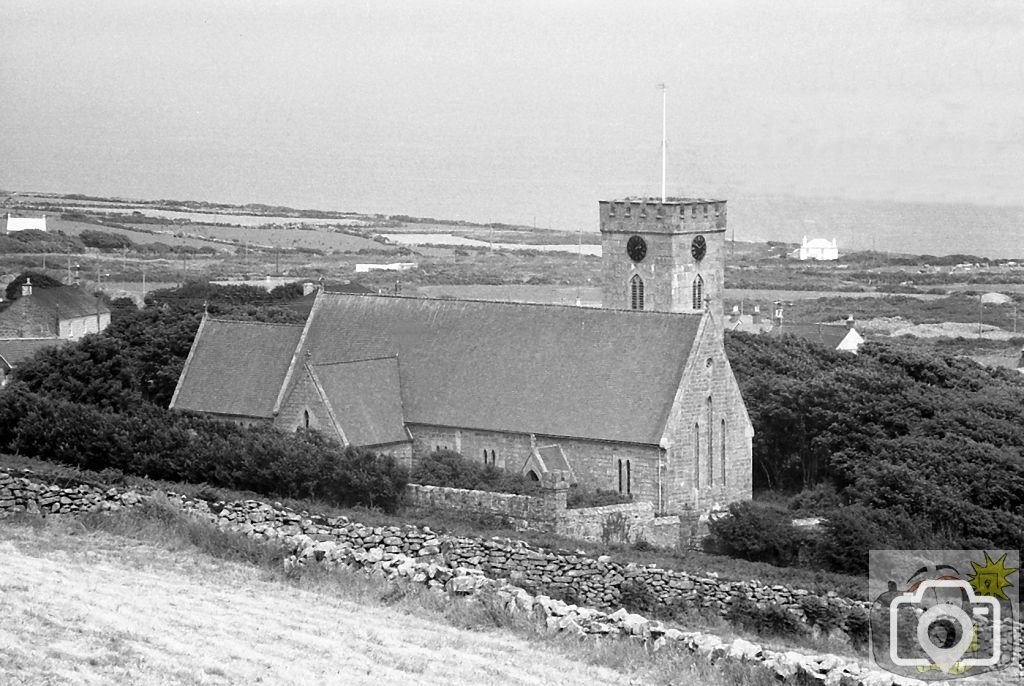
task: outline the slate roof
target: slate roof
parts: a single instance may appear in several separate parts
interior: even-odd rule
[[[31,294],[22,298],[30,298],[33,303],[59,314],[61,319],[75,318],[99,314],[110,313],[109,308],[98,298],[75,286],[65,286],[52,288],[34,288]]]
[[[57,338],[2,338],[0,342],[0,361],[5,362],[8,368],[13,368],[33,355],[39,350],[59,346],[66,343],[66,340]]]
[[[356,446],[372,446],[409,441],[409,436],[405,429],[402,408],[398,361],[396,357],[308,366],[318,389],[322,392],[334,420],[349,442]]]
[[[539,434],[647,444],[658,444],[703,315],[659,313],[549,305],[322,293],[312,309],[299,358],[315,365],[398,355],[403,409],[407,423]]]
[[[281,387],[303,330],[302,325],[287,325],[237,321],[227,321],[205,318],[197,333],[171,403],[173,409],[187,410],[249,417],[268,418],[273,416],[274,403]]]
[[[845,324],[796,324],[786,323],[772,329],[768,332],[769,336],[777,337],[787,335],[791,335],[822,344],[832,350],[836,349],[848,333],[849,329]]]

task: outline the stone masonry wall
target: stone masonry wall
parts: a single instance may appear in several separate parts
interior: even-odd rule
[[[548,532],[588,541],[609,544],[631,544],[643,541],[659,547],[673,548],[679,543],[680,521],[678,516],[656,517],[654,504],[644,501],[588,508],[567,509],[565,489],[541,488],[540,495],[532,496],[414,484],[409,484],[405,490],[404,507],[417,512],[441,510],[474,516],[501,517],[516,531],[533,531]]]
[[[580,484],[587,488],[614,491],[619,489],[619,464],[629,462],[629,484],[623,483],[622,491],[632,494],[635,500],[645,500],[657,505],[659,496],[658,468],[660,456],[658,447],[548,436],[539,433],[534,439],[537,446],[557,444],[561,447]],[[484,464],[483,454],[493,452],[496,466],[517,474],[530,458],[532,446],[530,434],[462,429],[429,425],[410,424],[409,428],[414,437],[413,460],[420,460],[438,449],[449,449],[460,453],[468,460]],[[623,480],[627,479],[623,465]]]
[[[807,621],[800,600],[814,594],[805,590],[768,585],[757,581],[728,581],[650,566],[617,563],[604,556],[592,558],[567,551],[549,551],[513,539],[485,539],[438,534],[425,527],[368,527],[341,517],[325,517],[252,500],[211,503],[169,493],[165,496],[181,504],[182,509],[260,540],[281,540],[303,534],[313,543],[333,542],[381,556],[400,554],[415,558],[437,555],[450,566],[471,568],[490,578],[504,578],[529,591],[573,599],[577,604],[600,608],[620,607],[624,595],[641,588],[656,606],[703,608],[724,615],[732,602],[743,598],[764,606],[772,605],[785,609],[802,621]],[[149,496],[123,488],[98,487],[85,483],[62,487],[48,482],[29,472],[0,471],[0,518],[19,512],[46,515],[112,510],[137,505]],[[857,608],[866,611],[869,604],[838,597],[832,592],[817,599],[844,618]]]
[[[606,637],[640,641],[652,653],[672,644],[712,662],[741,662],[762,666],[777,683],[819,683],[855,686],[902,686],[910,681],[866,668],[848,658],[768,649],[740,638],[725,641],[713,634],[680,631],[621,608],[613,612],[571,604],[540,594],[533,595],[507,578],[489,578],[483,566],[501,560],[563,573],[570,579],[573,571],[589,568],[626,579],[637,575],[637,568],[542,551],[514,541],[486,541],[438,535],[424,527],[366,527],[342,517],[324,517],[249,500],[231,503],[209,503],[174,494],[140,494],[116,488],[101,488],[84,483],[63,487],[47,483],[27,471],[16,476],[0,468],[0,518],[22,511],[45,516],[136,506],[157,495],[191,515],[214,523],[220,528],[264,540],[281,541],[292,554],[284,561],[286,566],[320,565],[359,572],[397,584],[414,585],[488,606],[507,615],[531,618],[542,631],[576,637]],[[477,565],[484,557],[488,561],[479,567],[465,566],[460,560]],[[556,571],[563,560],[576,567]],[[705,589],[704,582],[693,586]]]

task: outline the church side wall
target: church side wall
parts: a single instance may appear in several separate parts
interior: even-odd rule
[[[708,320],[683,376],[681,387],[669,415],[666,432],[668,446],[667,493],[666,512],[699,516],[714,508],[751,498],[752,432],[739,389],[714,326]],[[708,431],[708,397],[711,397],[711,432]]]
[[[628,472],[630,492],[636,501],[646,501],[658,508],[658,468],[660,449],[654,446],[595,441],[536,435],[534,444],[541,446],[556,444],[561,447],[580,484],[590,490],[619,491],[619,464],[621,460],[624,492]],[[438,448],[454,450],[473,462],[484,464],[483,451],[495,451],[495,465],[517,474],[530,458],[532,447],[530,434],[473,430],[427,425],[410,424],[409,428],[414,437],[413,460],[422,460]]]
[[[473,430],[417,424],[407,424],[414,438],[413,449],[413,460],[423,459],[438,449],[449,449],[460,453],[467,459],[479,464],[484,464],[484,450],[490,457],[490,452],[494,450],[495,466],[514,472],[518,472],[531,455],[531,444],[529,434]]]
[[[658,493],[658,465],[661,451],[655,446],[594,441],[538,438],[538,446],[547,443],[559,443],[580,484],[587,489],[619,492],[619,471],[621,462],[623,484],[622,491],[631,494],[634,500],[649,502],[657,509],[659,504]]]

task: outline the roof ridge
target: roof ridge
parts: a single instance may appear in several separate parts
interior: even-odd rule
[[[331,362],[324,362],[306,365],[312,367],[325,367],[337,365],[350,364],[361,362],[376,361],[383,360],[398,359],[398,353],[393,353],[393,354],[349,360],[343,360]]]
[[[624,313],[649,316],[698,317],[703,316],[704,312],[671,312],[603,307],[587,307],[575,305],[558,303],[542,303],[518,301],[492,300],[477,298],[465,298],[447,297],[443,298],[369,293],[347,293],[323,291],[324,296],[358,297],[413,301],[469,303],[481,303],[493,305],[546,308],[577,311]]]
[[[280,322],[262,322],[254,320],[237,320],[208,317],[206,321],[213,322],[239,324],[249,324],[267,326],[301,328],[305,326],[305,324],[292,324]]]

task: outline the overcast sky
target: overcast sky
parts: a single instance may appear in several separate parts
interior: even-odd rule
[[[168,198],[277,203],[314,207],[537,223],[574,228],[577,222],[595,223],[599,197],[659,193],[661,102],[656,83],[669,84],[669,192],[725,196],[785,194],[1010,204],[1024,204],[1024,0],[986,0],[662,2],[300,1],[53,2],[0,0],[0,188]]]

